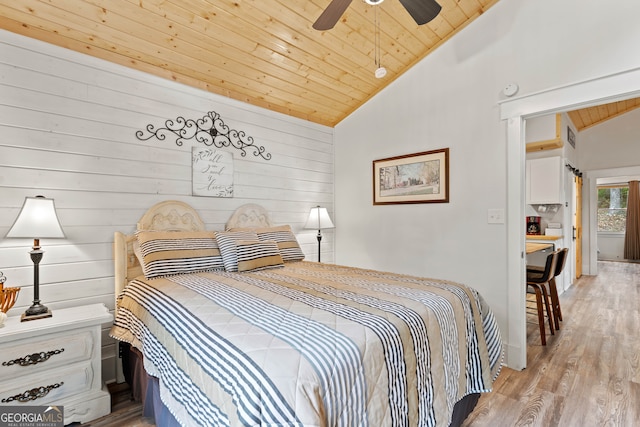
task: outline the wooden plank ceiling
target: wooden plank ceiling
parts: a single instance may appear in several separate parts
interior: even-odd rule
[[[333,29],[321,32],[313,29],[312,25],[331,0],[4,0],[0,0],[0,28],[90,55],[255,105],[328,126],[334,126],[435,49],[495,4],[499,0],[438,0],[443,11],[430,23],[419,27],[397,0],[387,0],[375,7],[358,0],[354,0]],[[375,79],[374,11],[377,7],[380,13],[380,41],[381,63],[388,71],[383,79]],[[591,114],[575,113],[586,123]]]
[[[262,107],[329,126],[335,125],[499,0],[438,0],[442,7],[441,13],[430,23],[418,26],[398,0],[387,0],[378,6],[367,5],[363,0],[354,0],[334,28],[327,31],[313,30],[312,25],[331,0],[4,0],[0,0],[0,28],[97,57]],[[374,7],[380,8],[380,39],[381,63],[389,72],[382,80],[374,77]]]
[[[640,98],[631,99],[605,104],[568,112],[569,117],[579,132],[580,131],[595,126],[615,117],[616,117],[640,107]]]

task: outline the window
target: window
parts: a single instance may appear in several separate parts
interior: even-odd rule
[[[612,185],[608,186],[600,186],[597,188],[598,194],[598,208],[597,212],[598,222],[598,231],[609,232],[625,232],[626,224],[627,203],[628,191],[628,185]]]

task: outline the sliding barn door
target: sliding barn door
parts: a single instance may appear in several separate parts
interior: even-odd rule
[[[574,234],[575,260],[575,279],[581,278],[582,266],[582,181],[583,181],[581,176],[574,177],[575,187],[575,210],[573,230]]]

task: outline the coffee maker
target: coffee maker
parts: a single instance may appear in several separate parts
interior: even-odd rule
[[[527,216],[526,219],[526,234],[529,235],[541,235],[541,217],[539,216]]]

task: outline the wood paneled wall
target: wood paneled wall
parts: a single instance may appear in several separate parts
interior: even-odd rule
[[[6,32],[0,32],[0,238],[4,236],[17,216],[26,196],[44,195],[55,199],[58,215],[68,238],[61,240],[41,240],[45,254],[40,266],[41,300],[55,312],[57,308],[99,302],[114,309],[112,243],[114,231],[130,233],[145,210],[156,202],[169,199],[183,200],[198,209],[210,230],[220,230],[234,209],[244,203],[260,203],[272,212],[272,220],[278,224],[291,224],[308,258],[314,260],[317,255],[316,231],[302,229],[310,208],[318,204],[325,206],[333,213],[333,129],[271,112]],[[234,155],[234,198],[192,197],[191,182],[191,141],[177,147],[174,139],[139,141],[134,133],[150,124],[160,128],[169,119],[179,117],[201,119],[209,111],[216,111],[230,128],[243,131],[273,155],[269,161],[228,148]],[[33,266],[28,255],[32,241],[20,239],[1,239],[0,244],[0,269],[8,279],[7,285],[22,287],[18,302],[8,314],[19,315],[32,301]],[[116,347],[105,326],[103,336],[103,367],[105,381],[115,378]],[[333,234],[331,230],[323,234],[323,261],[333,262]]]

